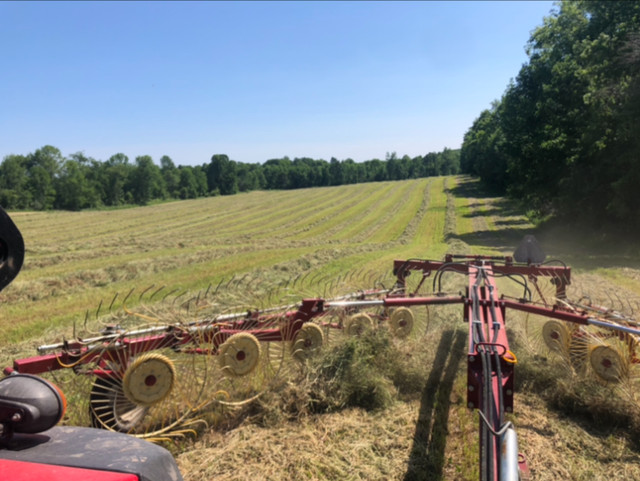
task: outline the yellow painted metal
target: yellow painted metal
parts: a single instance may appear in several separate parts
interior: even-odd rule
[[[230,337],[220,346],[218,360],[222,371],[224,375],[232,377],[241,377],[250,374],[256,367],[260,358],[261,352],[260,343],[256,337],[249,333],[236,333]]]
[[[369,315],[365,313],[360,313],[349,317],[346,321],[344,327],[345,333],[352,336],[355,335],[360,335],[364,333],[373,329],[374,327],[373,321]]]
[[[122,384],[122,388],[125,396],[134,403],[141,406],[150,406],[163,400],[169,395],[174,385],[176,377],[176,372],[174,364],[168,357],[157,353],[149,352],[136,357],[127,368],[123,377]]]
[[[393,310],[389,319],[389,326],[392,334],[396,337],[401,338],[405,338],[409,336],[413,329],[415,321],[415,317],[411,309],[404,307],[400,307]]]
[[[324,343],[324,335],[321,328],[317,325],[312,323],[305,323],[296,334],[291,349],[293,358],[302,363],[320,349]]]

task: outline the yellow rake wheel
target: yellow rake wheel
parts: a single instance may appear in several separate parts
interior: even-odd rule
[[[571,344],[571,332],[565,323],[555,320],[550,320],[545,322],[542,328],[542,336],[544,343],[550,351],[557,353],[566,358],[568,358]]]
[[[393,310],[388,321],[390,330],[393,336],[402,339],[407,338],[411,333],[414,327],[415,321],[415,317],[411,309],[404,307],[400,307]]]
[[[189,353],[183,353],[169,348],[155,349],[149,351],[138,354],[124,351],[115,351],[107,353],[110,359],[107,370],[92,382],[89,399],[89,417],[92,426],[109,430],[127,433],[141,438],[162,439],[181,435],[191,430],[193,424],[199,422],[194,418],[203,403],[205,385],[207,381],[207,357]]]
[[[605,383],[618,383],[628,377],[630,368],[629,357],[613,346],[607,345],[598,345],[590,350],[589,357],[589,361],[592,369],[598,379]]]
[[[321,328],[317,325],[312,323],[305,323],[297,333],[291,347],[292,357],[299,362],[303,362],[321,349],[324,343],[324,335]]]
[[[287,343],[270,341],[268,336],[273,335],[266,331],[255,330],[251,332],[240,332],[232,335],[220,346],[211,364],[211,375],[210,388],[218,392],[226,392],[225,397],[212,396],[210,400],[214,404],[229,406],[240,406],[248,403],[258,398],[276,382],[280,379],[285,358]]]
[[[224,375],[230,377],[240,377],[245,376],[254,371],[260,359],[261,350],[259,342],[255,336],[249,333],[238,333],[233,335],[220,346],[218,358],[220,367]]]
[[[170,393],[174,385],[176,376],[176,371],[174,366],[170,359],[163,355],[151,352],[137,357],[134,361],[127,369],[122,381],[123,392],[127,399],[136,404],[143,406],[150,406],[165,399]]]
[[[369,331],[373,330],[374,326],[373,321],[369,315],[364,313],[360,313],[351,316],[345,321],[344,330],[347,335],[352,336],[359,336]]]

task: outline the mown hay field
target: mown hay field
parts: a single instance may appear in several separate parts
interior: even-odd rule
[[[588,237],[560,230],[537,229],[507,201],[485,194],[474,179],[457,176],[298,190],[250,193],[107,211],[67,212],[10,212],[27,245],[25,263],[19,277],[0,294],[1,361],[8,366],[13,358],[35,354],[35,345],[73,336],[73,328],[106,309],[114,297],[166,286],[167,291],[195,293],[241,278],[259,279],[262,286],[282,286],[295,281],[295,292],[321,296],[332,285],[353,283],[361,287],[391,270],[393,259],[414,257],[440,259],[447,253],[511,254],[523,235],[535,233],[550,257],[562,259],[574,268],[574,292],[633,310],[640,295],[640,255],[632,244],[600,243],[596,249]],[[397,352],[412,358],[411,367],[419,372],[413,395],[399,395],[391,406],[374,410],[348,408],[331,413],[279,416],[263,405],[241,413],[195,439],[171,445],[186,480],[303,479],[349,480],[394,479],[399,480],[478,479],[477,415],[466,408],[465,362],[466,328],[459,310],[432,310],[429,332],[417,343]],[[535,480],[640,479],[640,445],[635,418],[629,414],[629,405],[598,400],[615,398],[619,393],[594,387],[595,395],[580,390],[584,383],[569,376],[555,360],[526,352],[520,318],[507,314],[507,323],[513,323],[513,344],[519,357],[514,423]],[[135,308],[136,295],[127,301]]]

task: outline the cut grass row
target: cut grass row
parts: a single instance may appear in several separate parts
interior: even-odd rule
[[[330,239],[340,241],[371,241],[371,230],[381,228],[384,223],[382,216],[388,215],[391,206],[397,206],[406,194],[406,190],[403,185],[390,183],[388,186],[383,186],[375,193],[375,202],[362,204],[352,211],[353,216],[347,217],[343,228],[338,231],[330,233]]]
[[[412,181],[378,183],[284,192],[265,192],[170,203],[118,211],[81,212],[17,213],[14,218],[24,237],[27,252],[23,271],[16,281],[2,293],[2,299],[8,301],[0,312],[0,326],[6,328],[5,339],[9,342],[37,335],[44,327],[67,329],[71,321],[118,292],[164,284],[185,289],[202,289],[234,275],[267,268],[299,258],[311,257],[308,273],[324,279],[373,264],[372,268],[388,270],[392,259],[403,254],[403,246],[394,242],[414,219],[423,200],[426,178]],[[313,226],[301,235],[287,237],[288,233],[302,230],[310,221]],[[330,248],[332,253],[319,259],[316,253]]]
[[[296,239],[322,239],[327,242],[331,235],[344,228],[348,228],[352,219],[357,217],[363,212],[376,203],[395,187],[390,183],[385,184],[369,184],[370,188],[363,192],[358,193],[354,192],[342,203],[337,205],[333,205],[331,209],[327,209],[314,215],[306,225],[300,226],[300,230],[295,236]]]

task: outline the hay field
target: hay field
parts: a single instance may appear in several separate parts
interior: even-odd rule
[[[594,247],[585,236],[572,237],[571,233],[536,229],[506,201],[485,195],[476,182],[463,176],[274,192],[258,192],[118,210],[81,212],[9,212],[26,241],[25,267],[13,284],[0,294],[1,360],[7,366],[14,357],[35,354],[35,345],[72,336],[73,326],[109,303],[117,293],[163,287],[180,292],[199,292],[233,278],[253,277],[275,286],[296,278],[296,292],[321,293],[337,278],[363,282],[379,273],[389,273],[393,259],[415,257],[441,259],[445,253],[510,254],[524,234],[535,233],[550,257],[562,259],[574,267],[576,293],[587,292],[613,302],[640,297],[640,254],[632,247],[610,243],[610,248]],[[171,445],[186,480],[304,479],[349,480],[395,480],[477,479],[477,415],[466,408],[464,359],[466,328],[457,312],[444,311],[435,318],[413,365],[422,373],[414,395],[400,396],[390,408],[371,411],[353,408],[327,414],[304,414],[292,418],[271,412],[271,422],[265,421],[265,406],[233,415],[233,421],[219,426],[194,440]],[[521,452],[528,458],[534,479],[548,480],[563,479],[640,479],[640,450],[636,425],[622,415],[598,422],[597,400],[582,402],[579,388],[554,361],[518,352],[520,358],[514,422],[518,431]],[[521,347],[518,319],[514,318],[514,346]]]

